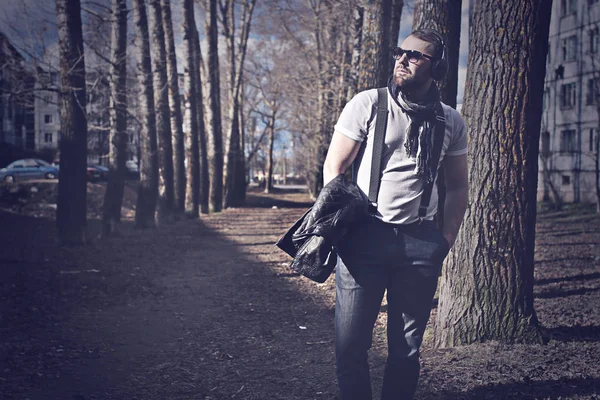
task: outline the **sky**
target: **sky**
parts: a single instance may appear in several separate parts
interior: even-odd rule
[[[0,31],[7,35],[10,39],[27,59],[34,54],[42,57],[44,63],[57,67],[58,62],[58,51],[54,2],[50,0],[0,0]],[[463,0],[460,52],[459,57],[458,92],[458,104],[462,103],[465,82],[468,51],[468,13],[469,1]],[[407,0],[403,9],[399,40],[400,42],[410,33],[412,25],[412,16],[414,0]],[[90,12],[98,11],[99,4],[105,3],[108,7],[110,2],[106,0],[97,0],[91,3],[83,1],[82,6],[85,10],[81,13],[84,20],[90,16]],[[179,19],[182,13],[180,1],[172,1],[172,12],[175,20]],[[176,47],[180,50],[182,45],[181,36],[176,25],[175,29],[176,37]],[[90,55],[86,62],[92,64],[100,61],[96,59],[94,55]],[[183,65],[180,61],[178,65]]]

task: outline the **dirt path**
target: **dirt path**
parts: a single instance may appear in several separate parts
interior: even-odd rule
[[[194,221],[180,221],[153,232],[139,232],[126,223],[121,237],[101,239],[83,248],[59,249],[54,246],[54,226],[50,220],[0,212],[1,269],[0,294],[0,399],[211,399],[336,399],[333,344],[334,281],[318,285],[290,273],[287,257],[272,246],[276,239],[308,206],[306,195],[290,194],[268,198],[256,195],[250,197],[250,207],[229,210]],[[552,338],[546,346],[510,346],[493,343],[446,350],[433,350],[426,341],[423,354],[423,377],[418,398],[426,399],[600,399],[600,219],[591,215],[544,214],[538,227],[536,306],[541,320]],[[385,312],[381,312],[371,356],[374,388],[380,383],[385,353]],[[98,229],[92,220],[90,230]]]

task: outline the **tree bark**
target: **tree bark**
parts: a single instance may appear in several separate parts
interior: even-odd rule
[[[184,49],[183,56],[184,78],[185,120],[188,128],[185,137],[185,149],[187,162],[186,173],[187,177],[186,182],[185,205],[185,210],[188,215],[195,218],[199,216],[200,192],[200,158],[198,136],[197,96],[196,89],[198,87],[196,67],[196,43],[197,39],[196,32],[193,0],[184,0],[183,5],[183,35]]]
[[[210,98],[210,128],[208,137],[209,151],[210,187],[210,192],[209,199],[211,212],[221,212],[223,203],[223,151],[221,117],[220,90],[220,75],[219,70],[218,47],[217,4],[216,0],[209,0],[209,4],[206,27],[209,42],[208,51],[208,63]]]
[[[478,0],[473,17],[465,102],[462,110],[469,128],[469,162],[470,200],[463,226],[445,265],[440,293],[440,299],[435,327],[435,342],[437,346],[446,347],[489,341],[541,343],[542,339],[533,304],[534,258],[539,141],[541,122],[543,89],[550,17],[550,7],[542,0],[525,0],[521,2],[499,2],[492,0]]]
[[[109,172],[103,207],[103,234],[108,235],[114,232],[121,218],[121,212],[124,190],[125,167],[127,158],[127,86],[126,55],[127,33],[127,9],[126,0],[112,0],[111,7],[113,17],[111,38],[110,93]]]
[[[75,244],[83,244],[86,240],[86,207],[87,185],[86,175],[87,153],[86,87],[85,82],[85,65],[81,18],[81,6],[79,0],[56,0],[56,8],[60,53],[60,103],[61,135],[60,139],[61,171],[58,187],[57,210],[56,220],[59,242],[66,245]]]
[[[390,41],[390,26],[392,10],[392,0],[366,0],[364,8],[364,16],[362,32],[362,41],[361,64],[359,77],[358,90],[361,91],[367,89],[386,86],[390,71],[391,66]]]
[[[161,5],[165,37],[167,60],[168,90],[169,95],[170,119],[173,149],[174,210],[180,212],[185,211],[186,181],[185,155],[182,110],[179,89],[179,78],[177,68],[177,62],[170,0],[161,0]]]
[[[170,115],[167,76],[167,64],[165,41],[163,26],[163,18],[160,0],[149,0],[150,11],[149,16],[149,26],[151,37],[151,55],[153,75],[154,100],[156,115],[156,124],[158,144],[159,190],[157,220],[161,221],[172,212],[174,204],[173,159],[173,152],[171,136]]]
[[[150,45],[145,0],[132,0],[136,38],[136,55],[138,84],[140,88],[139,106],[140,120],[140,178],[136,208],[135,225],[139,228],[155,227],[155,214],[158,195],[158,165],[156,123],[154,100],[154,91],[152,81],[152,71],[150,51]]]
[[[194,29],[195,37],[195,57],[196,89],[196,96],[198,135],[200,155],[200,212],[206,215],[209,211],[209,202],[210,182],[206,125],[202,75],[201,71],[202,61],[202,55],[199,40],[199,35],[196,29]]]
[[[442,102],[456,109],[457,101],[458,73],[458,67],[460,43],[460,34],[461,18],[462,0],[417,0],[414,9],[412,30],[427,28],[436,30],[443,36],[446,47],[446,57],[449,65],[448,72],[444,80],[436,83],[441,92]]]
[[[401,22],[402,12],[404,4],[404,0],[393,0],[392,10],[392,14],[390,26],[390,50],[398,46],[399,37],[399,33]],[[395,61],[392,57],[390,60],[390,67],[393,72],[393,68]]]

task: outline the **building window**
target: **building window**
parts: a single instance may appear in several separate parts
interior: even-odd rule
[[[596,103],[600,97],[600,80],[597,78],[593,78],[588,80],[586,100],[586,105],[591,105]]]
[[[591,29],[588,31],[589,37],[589,43],[588,51],[590,54],[594,54],[598,53],[598,51],[600,43],[600,32],[598,27],[594,27],[596,28]]]
[[[576,82],[561,85],[560,92],[560,104],[561,108],[571,108],[575,106],[576,98]]]
[[[576,12],[577,2],[577,0],[561,0],[561,15],[565,16]]]
[[[572,153],[576,151],[576,131],[573,129],[570,129],[561,131],[561,135],[560,150],[563,153]]]
[[[596,144],[594,138],[595,140],[596,135],[595,134],[595,129],[593,128],[592,127],[589,131],[589,146],[588,150],[591,152],[595,152],[596,149],[595,148]]]
[[[44,116],[44,120],[46,124],[52,123],[52,115],[47,114]]]
[[[562,178],[562,184],[565,185],[569,185],[570,183],[570,176],[568,175],[563,175]]]
[[[44,133],[44,142],[47,143],[52,143],[53,141],[53,134],[51,133]]]
[[[543,157],[548,157],[550,153],[550,132],[546,131],[542,133],[541,138],[541,153]]]
[[[577,43],[577,37],[574,35],[563,39],[562,44],[563,61],[573,61],[576,59]]]

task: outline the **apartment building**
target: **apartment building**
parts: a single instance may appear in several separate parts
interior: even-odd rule
[[[57,149],[59,148],[60,131],[59,98],[59,74],[56,72],[47,72],[38,67],[35,88],[34,100],[35,142],[35,150],[48,149]]]
[[[600,116],[600,31],[600,0],[559,0],[553,2],[549,39],[540,146],[538,200],[546,200],[552,198],[554,192],[559,194],[564,202],[595,202],[595,159],[597,152],[596,146]]]
[[[34,79],[32,74],[28,70],[24,59],[21,55],[12,45],[4,34],[0,31],[0,144],[2,143],[26,149],[33,149],[35,145],[34,136],[33,105],[33,91]]]

